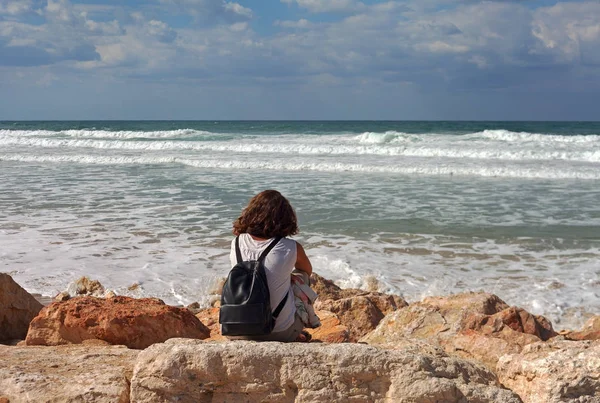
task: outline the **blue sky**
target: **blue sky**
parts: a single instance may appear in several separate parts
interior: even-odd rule
[[[400,119],[517,120],[600,120],[600,1],[515,1],[441,0],[367,1],[349,0],[69,0],[0,0],[0,119]]]

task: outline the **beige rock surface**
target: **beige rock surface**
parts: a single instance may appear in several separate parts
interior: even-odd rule
[[[84,276],[69,284],[68,288],[66,292],[72,297],[81,296],[87,296],[104,297],[106,290],[98,280],[92,280],[85,276]]]
[[[520,354],[506,355],[500,358],[497,367],[497,371],[499,378],[503,384],[519,394],[524,403],[600,403],[600,341],[578,341],[554,340],[546,343],[540,342],[526,346]]]
[[[161,300],[152,298],[140,299],[119,296],[109,299],[90,297],[76,297],[63,302],[55,302],[43,308],[37,317],[32,320],[26,339],[26,345],[52,345],[77,344],[88,339],[99,339],[114,345],[124,345],[130,348],[142,349],[173,337],[186,337],[203,339],[209,337],[209,330],[187,309],[165,305]]]
[[[520,308],[510,307],[495,295],[484,293],[464,293],[443,297],[430,297],[387,315],[373,332],[362,338],[361,341],[369,344],[389,347],[396,340],[406,338],[422,339],[440,345],[450,354],[479,361],[494,369],[499,358],[505,354],[520,352],[525,345],[543,340],[556,335],[550,324],[545,318],[532,315]]]
[[[422,403],[445,402],[492,402],[496,403],[521,402],[514,393],[500,387],[494,374],[483,366],[447,356],[440,351],[434,354],[422,353],[409,348],[402,350],[386,350],[359,344],[317,344],[234,341],[227,343],[205,342],[194,340],[172,339],[162,344],[155,344],[139,354],[131,382],[131,400],[142,402],[243,402],[247,403],[270,402],[405,402]]]
[[[12,403],[67,402],[103,402],[120,403],[129,402],[129,381],[131,377],[133,365],[138,351],[116,346],[100,347],[78,346],[43,347],[14,347],[0,346],[0,395]]]
[[[0,273],[0,341],[6,341],[14,339],[24,339],[27,333],[30,321],[37,315],[43,306],[31,295],[13,280],[11,276],[5,273]]]

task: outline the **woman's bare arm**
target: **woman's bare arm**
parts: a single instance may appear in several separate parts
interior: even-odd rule
[[[304,249],[300,243],[296,242],[297,246],[297,259],[295,264],[295,268],[306,273],[310,276],[312,273],[312,265],[309,259],[306,254]]]

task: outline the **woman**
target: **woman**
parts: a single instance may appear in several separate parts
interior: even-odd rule
[[[296,314],[294,295],[291,289],[291,273],[295,269],[305,272],[310,276],[312,272],[312,266],[302,246],[294,240],[287,238],[298,233],[297,217],[291,205],[285,197],[275,190],[266,190],[253,197],[238,219],[233,223],[233,234],[239,237],[239,247],[243,260],[256,260],[276,236],[283,237],[267,255],[264,262],[269,290],[271,307],[277,307],[287,294],[287,299],[275,322],[275,326],[272,333],[262,336],[252,336],[252,340],[264,340],[288,342],[293,341],[309,341],[309,334],[303,331],[304,325],[302,321]],[[237,262],[234,239],[231,246],[230,259],[233,267]]]

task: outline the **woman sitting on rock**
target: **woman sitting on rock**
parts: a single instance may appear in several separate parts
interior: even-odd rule
[[[287,237],[298,234],[297,217],[289,201],[276,190],[266,190],[253,197],[238,219],[233,223],[233,233],[237,236],[242,260],[257,260],[261,254],[277,236],[281,238],[268,253],[265,258],[264,264],[270,296],[270,303],[273,310],[281,303],[283,304],[272,331],[269,335],[245,336],[246,339],[288,342],[295,341],[309,341],[310,335],[304,331],[304,323],[296,313],[295,299],[291,284],[291,276],[294,269],[304,272],[309,276],[312,272],[312,265],[301,244]],[[230,258],[232,267],[238,262],[234,240],[231,246]]]

